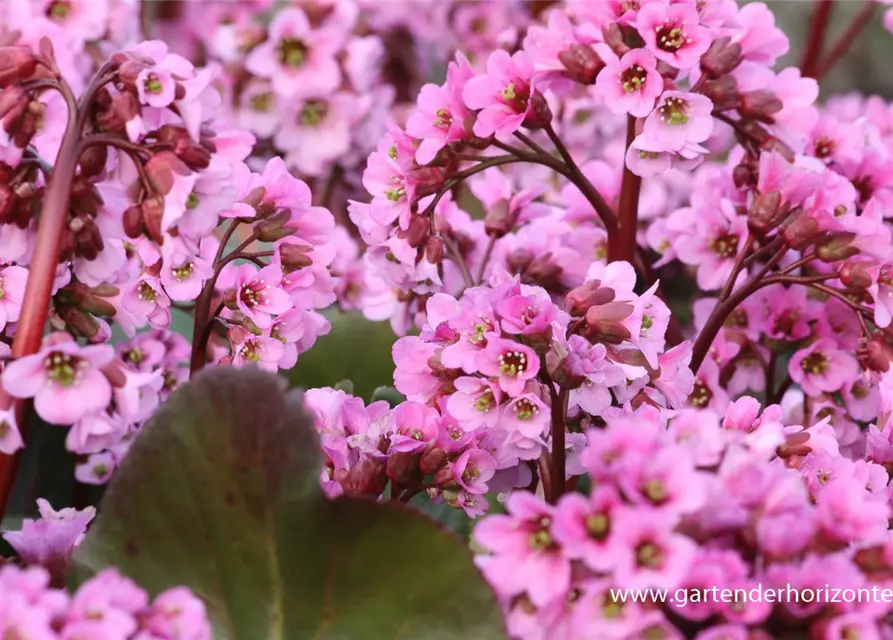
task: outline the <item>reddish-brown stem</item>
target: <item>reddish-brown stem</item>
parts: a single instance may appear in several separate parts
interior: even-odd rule
[[[617,233],[608,246],[608,262],[621,261],[633,262],[637,246],[638,217],[639,199],[641,187],[641,178],[625,166],[623,170],[617,220]],[[628,149],[635,138],[636,117],[629,115],[627,125],[626,148]]]
[[[731,293],[738,276],[743,268],[752,246],[754,242],[754,237],[749,233],[741,251],[736,258],[732,271],[720,295],[720,300],[726,299]]]
[[[566,421],[568,398],[568,391],[563,388],[557,389],[548,372],[545,368],[539,374],[550,391],[551,408],[551,424],[550,428],[551,442],[551,453],[549,461],[549,476],[551,480],[551,487],[544,487],[546,499],[554,505],[565,492],[566,470]]]
[[[818,0],[812,14],[810,27],[800,66],[803,77],[812,77],[815,67],[823,50],[823,45],[833,8],[833,0]]]
[[[817,80],[821,80],[847,52],[860,33],[871,20],[876,4],[875,0],[866,0],[862,7],[845,31],[833,46],[828,54],[815,64],[812,76]]]

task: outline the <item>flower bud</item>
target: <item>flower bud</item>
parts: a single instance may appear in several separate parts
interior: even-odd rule
[[[144,231],[142,210],[140,205],[132,205],[124,211],[122,223],[124,230],[127,236],[134,239],[140,237]]]
[[[632,304],[624,302],[611,302],[604,305],[592,307],[585,314],[586,327],[582,334],[592,342],[604,342],[610,344],[618,344],[631,338],[631,332],[620,323],[633,313],[634,309]]]
[[[85,150],[79,158],[79,162],[81,170],[80,175],[83,177],[97,177],[105,168],[108,157],[108,148],[104,145],[94,145]]]
[[[815,219],[805,212],[801,211],[789,218],[782,228],[781,234],[786,242],[791,248],[801,251],[812,245],[822,234],[819,223]]]
[[[738,112],[746,119],[758,120],[767,124],[774,124],[774,119],[772,116],[782,110],[784,106],[782,101],[771,91],[763,89],[747,92],[742,94]]]
[[[508,202],[504,199],[499,199],[487,212],[484,220],[486,234],[494,238],[501,238],[510,232],[515,225],[517,216],[510,211]]]
[[[11,131],[14,123],[23,116],[28,107],[30,101],[28,95],[21,86],[11,86],[4,89],[0,93],[0,119],[2,119],[5,131]]]
[[[586,379],[585,375],[574,367],[576,360],[575,356],[566,355],[558,360],[554,365],[549,367],[553,381],[561,387],[570,390],[579,388],[584,383]],[[548,362],[553,352],[548,352],[546,356]]]
[[[740,65],[742,58],[742,49],[739,43],[732,43],[730,36],[725,36],[714,41],[701,58],[700,65],[705,74],[713,78],[719,78],[728,74]]]
[[[444,242],[442,238],[438,236],[430,236],[427,241],[425,249],[425,255],[428,262],[432,264],[440,264],[443,260],[445,251],[444,250]]]
[[[396,484],[401,485],[408,484],[415,475],[418,469],[419,455],[417,454],[405,452],[399,452],[389,455],[386,465],[386,473],[388,478]]]
[[[529,100],[529,112],[522,124],[529,129],[534,129],[543,128],[551,122],[552,118],[551,110],[545,97],[540,91],[535,89]]]
[[[33,76],[37,69],[38,61],[37,57],[32,49],[26,46],[6,46],[0,48],[0,88],[16,85]]]
[[[59,316],[71,330],[78,335],[90,339],[97,335],[99,328],[98,322],[93,318],[78,309],[72,307],[68,307],[59,311]]]
[[[873,279],[867,269],[867,265],[859,262],[847,261],[840,270],[840,280],[846,287],[854,289],[865,290],[872,285]]]
[[[744,163],[735,166],[732,175],[735,186],[739,189],[744,189],[756,185],[757,181],[757,177],[751,167]]]
[[[787,207],[783,206],[782,195],[780,191],[774,190],[766,193],[758,193],[751,204],[747,216],[748,229],[760,238],[780,224],[788,213]]]
[[[434,447],[425,451],[422,455],[419,461],[419,465],[421,470],[425,475],[434,474],[443,466],[447,459],[447,453],[442,449]]]
[[[177,175],[185,177],[192,173],[188,166],[171,151],[162,151],[155,154],[146,162],[145,171],[150,183],[158,194],[165,195],[169,193],[173,187]]]
[[[286,209],[282,209],[275,214],[262,220],[255,225],[254,230],[259,241],[266,242],[274,242],[294,234],[295,229],[286,225],[291,220],[291,212]]]
[[[731,109],[738,107],[741,99],[738,89],[736,80],[733,76],[727,75],[721,78],[713,80],[708,80],[703,83],[700,90],[701,93],[711,99],[714,104],[714,110],[721,111]]]
[[[95,217],[104,203],[99,193],[96,189],[91,181],[82,176],[78,175],[73,179],[72,183],[70,199],[70,207],[74,213]]]
[[[349,486],[344,488],[348,493],[378,497],[384,490],[388,481],[384,465],[380,462],[371,458],[366,458],[350,470],[347,481]]]
[[[106,132],[124,135],[126,131],[126,124],[138,116],[141,111],[139,103],[134,95],[130,93],[119,93],[110,96],[108,105],[101,109],[95,117],[96,123],[100,129]]]
[[[445,176],[441,167],[421,167],[407,172],[406,179],[408,183],[413,185],[415,197],[418,199],[436,193],[443,185],[445,181]]]
[[[589,309],[594,306],[604,305],[613,301],[616,295],[615,291],[608,287],[601,287],[600,280],[591,280],[572,290],[566,295],[566,311],[573,316],[578,317],[584,316]]]
[[[618,24],[612,22],[602,28],[602,32],[604,41],[617,56],[622,57],[631,49],[624,41],[623,32]]]
[[[211,153],[204,145],[195,142],[183,126],[165,125],[158,130],[158,138],[159,142],[170,145],[174,153],[188,166],[195,171],[199,171],[205,169],[210,165]]]
[[[407,230],[399,230],[398,235],[401,239],[405,240],[410,247],[417,249],[425,245],[430,231],[430,223],[427,218],[417,215],[412,215]]]
[[[141,72],[151,67],[148,62],[134,58],[130,58],[121,62],[117,72],[118,84],[123,88],[135,93],[137,90],[137,79]]]
[[[4,224],[10,222],[14,212],[17,198],[15,192],[8,186],[4,184],[0,184],[0,224]]]
[[[534,257],[532,252],[529,249],[514,249],[509,255],[507,259],[507,265],[509,270],[513,275],[523,273],[528,269],[532,262]]]
[[[140,205],[143,223],[147,236],[153,241],[159,244],[163,244],[163,234],[161,230],[161,226],[164,210],[164,202],[162,198],[158,196],[152,196],[144,200]]]
[[[853,245],[856,235],[851,232],[832,232],[827,234],[818,244],[816,248],[816,255],[821,262],[831,263],[850,258],[860,253],[859,247]]]
[[[434,473],[433,484],[443,487],[453,485],[455,485],[453,471],[449,466],[443,466]]]
[[[526,277],[539,285],[548,291],[559,291],[564,289],[564,285],[561,281],[561,276],[563,271],[562,267],[552,262],[550,253],[538,257],[530,264],[525,273]]]
[[[864,344],[858,349],[856,355],[861,365],[864,369],[881,373],[885,373],[890,369],[890,365],[893,360],[893,347],[883,339],[882,334],[876,333]]]
[[[226,308],[232,311],[239,311],[238,303],[237,294],[237,289],[229,289],[225,291],[222,302]]]
[[[595,83],[598,73],[606,66],[595,51],[589,47],[575,42],[568,48],[558,53],[558,59],[565,68],[564,76],[576,82],[586,85],[591,85]]]
[[[312,258],[307,254],[312,251],[312,247],[289,243],[283,243],[278,247],[280,262],[287,272],[292,272],[299,269],[313,265]]]

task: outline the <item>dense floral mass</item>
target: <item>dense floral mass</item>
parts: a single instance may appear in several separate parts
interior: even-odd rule
[[[0,453],[13,456],[27,445],[29,412],[64,431],[80,484],[106,485],[157,408],[199,368],[218,366],[288,370],[330,330],[332,314],[353,310],[392,326],[395,403],[357,397],[340,388],[310,388],[304,397],[320,435],[324,495],[442,504],[473,520],[476,563],[496,594],[511,638],[550,640],[684,638],[704,640],[803,637],[829,640],[893,638],[891,603],[708,602],[677,609],[659,601],[617,602],[614,589],[890,587],[893,576],[890,475],[893,461],[893,107],[884,98],[853,93],[819,99],[819,83],[869,21],[876,3],[868,1],[836,43],[826,33],[831,0],[817,2],[801,67],[779,65],[790,44],[767,4],[729,0],[390,2],[335,0],[142,3],[125,0],[15,0],[0,5]],[[41,500],[39,518],[3,535],[22,566],[0,567],[0,638],[210,638],[205,606],[188,588],[178,586],[153,598],[111,568],[69,594],[59,588],[95,510],[55,509]],[[893,8],[882,7],[884,24],[893,31]]]

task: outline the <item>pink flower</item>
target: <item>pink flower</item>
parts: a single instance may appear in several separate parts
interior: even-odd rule
[[[28,519],[23,521],[21,530],[5,532],[2,537],[7,541],[26,564],[38,564],[44,566],[56,577],[64,576],[68,565],[69,558],[74,549],[82,540],[89,524],[96,515],[96,510],[89,506],[81,512],[70,507],[56,512],[47,501],[41,498],[38,502],[41,519],[36,521]]]
[[[454,462],[449,464],[454,480],[467,492],[474,495],[482,495],[487,493],[488,489],[487,482],[493,478],[496,470],[496,462],[490,454],[481,449],[469,449]]]
[[[143,629],[156,637],[167,638],[176,638],[180,640],[209,640],[213,637],[207,615],[206,608],[203,601],[192,593],[189,589],[182,587],[176,587],[165,591],[158,595],[146,612],[140,618]]]
[[[858,375],[859,367],[857,362],[853,356],[837,348],[835,342],[831,339],[826,338],[817,341],[806,348],[798,351],[793,355],[789,363],[788,370],[792,380],[800,386],[807,395],[818,395],[824,392],[835,392],[839,390]]]
[[[163,265],[161,271],[160,280],[168,296],[175,301],[191,301],[196,299],[200,293],[205,283],[213,274],[213,259],[217,249],[218,241],[213,238],[205,238],[200,244],[198,255],[192,251],[188,245],[178,239],[171,239],[162,246]]]
[[[660,97],[657,108],[647,117],[644,124],[643,133],[647,138],[657,144],[664,151],[681,152],[691,145],[696,145],[707,140],[713,131],[714,122],[712,116],[713,104],[709,98],[700,94],[666,91]]]
[[[534,379],[539,371],[539,358],[531,348],[516,341],[503,339],[493,335],[488,337],[487,346],[478,359],[478,369],[483,374],[497,379],[499,386],[504,392],[513,397],[520,395],[523,391],[528,381]]]
[[[697,10],[693,4],[678,3],[650,2],[641,7],[636,17],[635,26],[645,42],[647,49],[657,58],[679,69],[687,69],[698,64],[700,56],[707,51],[711,43],[710,32],[699,24],[700,20]]]
[[[16,415],[15,417],[16,410],[14,406],[4,410],[0,410],[0,453],[10,455],[24,446],[24,443],[17,425]]]
[[[571,573],[570,563],[555,540],[551,529],[555,513],[554,508],[527,492],[515,492],[509,498],[506,504],[509,515],[492,515],[484,519],[474,530],[474,539],[492,554],[475,558],[485,576],[501,596],[509,597],[526,593],[535,605],[541,606],[557,598],[565,596],[570,587]]]
[[[284,354],[285,348],[282,342],[267,335],[255,335],[246,331],[240,327],[233,327],[228,333],[233,366],[240,366],[255,365],[263,369],[274,372],[278,370],[278,364]]]
[[[141,104],[157,108],[166,108],[174,101],[176,92],[176,83],[168,70],[161,68],[147,68],[139,73],[136,79],[137,92]]]
[[[292,98],[310,95],[328,95],[341,84],[341,72],[335,56],[343,45],[343,36],[338,28],[326,27],[314,30],[306,14],[299,8],[287,8],[277,14],[270,26],[268,40],[254,48],[245,60],[245,65],[248,71],[263,78],[270,78],[275,91],[284,98]]]
[[[471,113],[464,103],[462,93],[466,83],[475,75],[467,59],[459,52],[455,61],[450,62],[447,72],[447,79],[443,86],[428,84],[421,88],[417,102],[417,107],[407,121],[406,130],[408,134],[421,140],[415,156],[417,162],[421,165],[429,164],[444,146],[468,139],[470,135],[465,126],[467,120]]]
[[[825,536],[833,540],[846,543],[883,537],[886,532],[890,508],[885,501],[880,501],[874,497],[852,477],[842,477],[827,484],[817,498],[817,518],[819,527]]]
[[[614,575],[620,588],[672,588],[678,585],[688,570],[697,546],[689,537],[672,532],[672,527],[675,520],[674,516],[647,509],[637,509],[621,512],[615,523],[618,533],[616,565]]]
[[[520,51],[511,56],[505,51],[500,49],[491,54],[487,62],[487,73],[468,80],[463,90],[463,98],[467,107],[479,112],[473,128],[476,136],[486,138],[495,134],[502,135],[511,134],[523,125],[528,127],[541,126],[549,122],[551,116],[544,98],[535,86],[533,80],[534,69],[532,61],[526,52]]]
[[[595,489],[589,499],[577,493],[564,494],[558,504],[552,528],[556,540],[562,547],[568,557],[582,560],[593,571],[603,572],[610,571],[616,565],[618,558],[619,542],[623,535],[616,525],[618,515],[625,509],[619,496],[611,486],[602,486]]]
[[[283,275],[280,265],[272,264],[260,269],[251,264],[246,264],[238,267],[235,276],[235,300],[238,309],[258,327],[262,329],[269,329],[272,324],[272,317],[286,312],[293,307],[289,294],[281,287]]]
[[[28,273],[27,269],[19,266],[10,265],[0,269],[0,332],[8,323],[17,322],[21,309]]]
[[[449,397],[447,408],[450,414],[455,418],[464,431],[473,431],[483,427],[491,428],[496,425],[500,417],[502,410],[499,405],[502,397],[502,390],[497,384],[475,377],[460,377],[454,381],[456,392]]]
[[[111,362],[115,354],[111,346],[99,345],[81,347],[67,334],[58,334],[49,335],[39,353],[18,359],[8,364],[2,374],[2,386],[12,396],[18,398],[34,398],[36,412],[48,423],[60,425],[70,425],[88,414],[100,411],[107,406],[112,396],[112,387],[100,369]]]
[[[513,398],[504,408],[500,424],[502,428],[519,433],[528,438],[537,438],[543,435],[544,430],[550,423],[549,407],[533,393],[526,393]]]
[[[621,58],[606,56],[606,66],[597,76],[596,88],[609,110],[618,114],[628,113],[639,118],[649,115],[654,108],[656,99],[663,93],[664,82],[656,67],[657,61],[654,56],[645,49],[631,49]]]
[[[428,443],[436,439],[438,432],[438,421],[440,417],[436,410],[426,405],[415,402],[404,402],[397,406],[392,412],[391,416],[395,429],[391,437],[389,452],[414,453],[420,453]]]

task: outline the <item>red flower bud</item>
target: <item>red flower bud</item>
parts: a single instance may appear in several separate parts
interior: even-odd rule
[[[534,90],[529,100],[529,106],[530,110],[522,124],[529,129],[534,129],[543,128],[551,122],[552,118],[552,114],[549,105],[544,96],[539,90]]]
[[[307,246],[289,243],[284,243],[279,246],[279,256],[282,264],[289,272],[308,267],[312,265],[312,258],[307,254],[313,249]]]
[[[558,59],[566,69],[563,75],[576,82],[587,85],[591,85],[595,83],[598,74],[606,65],[594,50],[587,46],[575,43],[565,50],[558,53]]]
[[[425,255],[428,262],[432,264],[437,264],[441,263],[444,257],[444,242],[442,238],[438,236],[430,236],[427,241],[425,249]]]
[[[871,286],[873,280],[864,263],[848,261],[844,264],[840,270],[840,279],[843,284],[850,288],[864,290]]]
[[[37,57],[31,48],[26,46],[7,46],[0,48],[0,88],[16,85],[33,76],[37,69],[38,62]]]
[[[573,316],[584,316],[589,309],[594,306],[604,305],[613,301],[616,295],[615,291],[608,287],[601,287],[600,280],[591,280],[572,290],[566,296],[566,311]]]
[[[623,33],[620,27],[617,23],[611,23],[602,28],[602,32],[604,41],[618,57],[621,57],[631,49],[624,41]]]
[[[293,235],[295,229],[286,225],[291,219],[291,212],[286,209],[282,209],[275,214],[263,220],[256,224],[254,229],[258,239],[263,242],[274,242],[283,238]]]
[[[485,225],[485,230],[488,235],[495,238],[501,238],[510,232],[515,225],[517,219],[517,215],[511,213],[509,209],[509,203],[504,199],[499,199],[487,212],[484,219]]]
[[[813,244],[820,238],[822,234],[819,223],[807,213],[801,211],[790,218],[782,228],[782,235],[787,244],[794,249],[802,251]]]
[[[144,231],[143,220],[143,214],[140,205],[132,205],[125,210],[123,217],[123,227],[127,236],[134,239],[140,237]]]
[[[827,263],[831,263],[850,258],[860,253],[860,249],[852,244],[855,239],[855,234],[851,232],[835,232],[827,234],[818,244],[816,248],[816,254],[819,260]]]
[[[733,76],[728,75],[714,80],[708,80],[703,83],[701,87],[700,92],[709,98],[714,104],[714,109],[720,111],[737,108],[741,100],[736,81]]]
[[[145,165],[145,170],[151,184],[158,194],[165,195],[171,191],[177,175],[184,177],[191,174],[190,168],[171,151],[163,151],[153,155]]]
[[[387,460],[386,469],[387,477],[396,484],[401,485],[408,484],[412,478],[416,475],[418,469],[419,455],[405,452],[399,452],[390,454]]]
[[[141,205],[143,223],[148,237],[155,242],[159,244],[163,244],[163,234],[161,229],[161,225],[164,211],[164,202],[162,198],[157,196],[153,196],[144,200]]]
[[[783,102],[771,91],[767,90],[756,90],[742,94],[739,107],[739,111],[744,118],[756,120],[769,124],[774,124],[774,119],[772,116],[782,110],[783,106]]]
[[[426,450],[422,455],[419,462],[420,469],[425,475],[434,474],[443,466],[447,459],[447,453],[442,449],[434,447]]]
[[[417,215],[412,215],[407,230],[400,230],[397,236],[406,241],[412,248],[417,249],[425,245],[430,231],[430,223],[427,218]]]
[[[742,49],[739,43],[731,43],[731,38],[727,36],[713,41],[711,45],[702,57],[700,62],[701,68],[708,76],[715,78],[719,78],[731,72],[740,65],[742,58]]]
[[[783,204],[781,192],[774,190],[767,193],[760,193],[756,195],[748,211],[747,221],[749,230],[757,236],[761,237],[778,226],[788,213],[788,208]]]
[[[0,224],[4,224],[10,221],[14,212],[17,198],[15,192],[7,185],[0,184]]]
[[[877,333],[857,350],[857,357],[863,368],[869,370],[881,373],[887,372],[890,368],[890,363],[893,362],[893,347],[883,339],[882,335]]]

